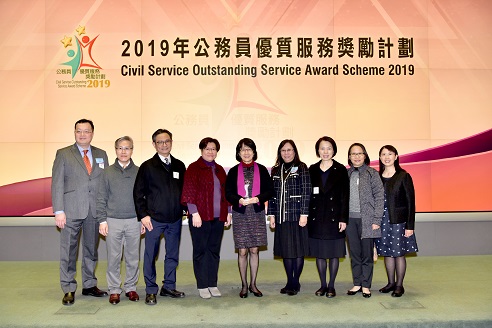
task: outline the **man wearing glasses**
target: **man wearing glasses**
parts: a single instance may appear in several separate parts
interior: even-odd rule
[[[176,289],[176,270],[179,260],[179,247],[181,232],[183,208],[180,202],[184,178],[184,174],[186,169],[184,163],[174,157],[170,154],[172,149],[172,133],[164,129],[158,129],[152,136],[152,143],[157,152],[153,157],[142,164],[137,175],[133,191],[134,201],[138,219],[145,228],[146,232],[143,270],[146,287],[146,296],[145,303],[154,306],[157,302],[156,296],[159,289],[156,283],[156,273],[155,262],[160,246],[160,237],[164,233],[165,243],[164,277],[163,284],[159,295],[174,298],[180,298],[186,295]]]
[[[108,267],[106,276],[110,295],[109,302],[114,305],[120,303],[120,294],[122,293],[120,272],[122,253],[123,249],[126,268],[126,276],[123,288],[129,300],[135,302],[139,300],[139,296],[136,290],[139,274],[140,236],[145,230],[141,223],[137,220],[133,199],[133,189],[138,169],[131,157],[133,153],[133,140],[128,136],[122,136],[115,141],[116,158],[115,163],[104,170],[100,181],[97,202],[97,218],[99,222],[99,233],[106,237]]]
[[[97,297],[107,296],[106,292],[98,289],[95,272],[98,256],[97,252],[99,237],[98,230],[99,224],[96,218],[96,199],[100,177],[108,162],[107,152],[91,145],[94,129],[93,121],[82,119],[75,123],[75,144],[68,146],[57,151],[52,170],[52,204],[56,226],[61,230],[60,239],[60,281],[62,290],[65,294],[62,300],[62,305],[72,305],[75,300],[75,292],[77,288],[77,283],[75,279],[79,237],[82,230],[82,243],[83,247],[82,258],[82,294]]]

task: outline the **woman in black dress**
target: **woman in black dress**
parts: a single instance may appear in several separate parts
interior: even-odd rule
[[[287,285],[280,290],[280,294],[296,295],[300,289],[299,279],[304,265],[304,256],[308,255],[308,232],[306,226],[307,222],[309,201],[311,189],[309,172],[307,166],[300,159],[294,141],[286,139],[281,142],[278,147],[276,162],[271,172],[275,193],[268,205],[268,213],[270,220],[270,228],[275,229],[274,244],[274,255],[282,258],[287,277]]]
[[[310,256],[316,257],[316,263],[322,287],[316,291],[315,295],[331,298],[336,296],[334,285],[339,266],[339,258],[346,256],[345,244],[345,230],[348,222],[349,206],[349,182],[346,167],[333,159],[337,152],[337,145],[332,138],[325,136],[317,141],[315,146],[316,154],[321,160],[310,166],[309,171],[311,179],[312,189],[310,204],[308,225],[309,237],[309,250]],[[326,283],[327,259],[329,259],[329,267],[330,279],[328,284]]]
[[[226,198],[232,206],[233,234],[235,246],[238,250],[238,265],[242,282],[242,288],[239,296],[245,299],[248,295],[248,289],[257,297],[261,297],[263,293],[256,287],[256,279],[259,263],[259,246],[267,246],[267,236],[265,214],[265,202],[269,200],[273,193],[273,188],[268,170],[262,165],[255,162],[257,158],[256,146],[253,140],[246,138],[242,138],[238,143],[236,149],[236,160],[241,162],[229,170],[226,181]],[[249,258],[250,274],[251,278],[249,286],[247,280],[248,254]]]
[[[395,147],[390,145],[384,145],[379,152],[379,172],[384,185],[385,194],[384,205],[385,203],[381,229],[382,237],[375,240],[378,255],[386,257],[384,259],[388,280],[387,285],[379,290],[382,294],[392,292],[392,297],[401,297],[404,293],[403,282],[406,271],[406,261],[405,254],[418,251],[414,230],[415,222],[415,195],[413,183],[411,176],[404,170],[399,165],[398,153]]]

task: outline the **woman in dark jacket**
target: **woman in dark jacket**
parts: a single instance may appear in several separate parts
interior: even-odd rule
[[[235,246],[238,250],[238,265],[242,282],[242,288],[239,296],[245,299],[248,295],[248,290],[257,297],[261,297],[263,295],[256,285],[256,279],[259,263],[259,246],[267,246],[267,236],[265,216],[265,202],[269,200],[273,194],[273,188],[270,176],[267,169],[262,165],[255,162],[257,158],[256,146],[253,140],[245,138],[239,141],[236,147],[236,160],[241,162],[229,170],[226,181],[226,198],[232,206],[233,234]],[[251,276],[249,287],[247,280],[248,254],[249,254],[250,277]]]
[[[270,220],[270,228],[275,229],[274,244],[274,255],[282,258],[287,277],[287,285],[280,290],[280,294],[295,295],[300,291],[299,279],[304,265],[304,256],[308,256],[308,234],[306,226],[307,222],[309,201],[311,190],[310,178],[307,166],[300,160],[294,140],[285,139],[278,146],[276,162],[271,172],[275,194],[268,204],[268,213]]]
[[[332,138],[325,136],[316,141],[315,149],[317,157],[322,158],[319,162],[310,166],[309,170],[312,186],[309,210],[308,228],[309,236],[310,256],[316,257],[316,263],[322,287],[316,291],[315,295],[331,298],[336,296],[334,285],[339,266],[339,257],[345,257],[345,229],[348,221],[349,203],[349,182],[346,167],[333,159],[337,152],[337,145]],[[327,286],[326,279],[327,263],[326,259],[329,259],[329,267],[330,279]]]
[[[386,257],[384,259],[388,280],[388,284],[379,290],[382,294],[392,292],[392,297],[401,297],[404,293],[403,282],[406,271],[406,261],[405,254],[418,251],[416,240],[414,233],[415,219],[415,195],[413,183],[411,176],[404,170],[399,165],[398,153],[395,147],[390,145],[384,145],[379,152],[379,173],[384,184],[385,196],[385,202],[384,213],[382,221],[382,237],[376,240],[376,244],[378,255]]]
[[[228,212],[228,205],[225,195],[225,189],[226,173],[222,166],[215,162],[220,145],[217,139],[208,137],[200,140],[199,147],[202,156],[196,161],[189,165],[185,173],[183,190],[181,200],[182,204],[188,207],[190,232],[193,246],[193,266],[200,297],[207,299],[213,296],[218,298],[221,294],[217,286],[221,244],[224,226],[229,226],[232,217]]]

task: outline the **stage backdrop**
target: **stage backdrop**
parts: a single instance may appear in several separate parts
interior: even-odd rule
[[[135,139],[134,161],[139,164],[154,154],[150,136],[159,127],[173,131],[173,155],[189,164],[199,157],[198,141],[209,135],[218,138],[222,146],[217,161],[227,168],[236,165],[234,149],[239,138],[250,137],[257,142],[260,163],[272,167],[279,142],[284,138],[295,139],[302,160],[308,164],[317,162],[314,145],[319,136],[332,136],[338,143],[337,161],[347,164],[347,148],[354,142],[363,142],[374,164],[382,144],[393,144],[400,152],[403,165],[413,176],[417,191],[417,211],[422,212],[465,211],[492,211],[490,197],[492,150],[492,2],[487,0],[422,0],[406,1],[384,0],[274,0],[270,1],[190,0],[173,1],[1,0],[0,8],[0,216],[30,216],[51,215],[50,183],[51,169],[56,150],[74,142],[74,122],[81,118],[93,119],[95,126],[93,144],[106,149],[112,162],[115,157],[113,143],[119,136],[128,135]]]

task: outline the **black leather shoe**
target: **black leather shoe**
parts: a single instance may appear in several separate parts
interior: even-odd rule
[[[380,289],[379,290],[380,293],[387,293],[391,292],[395,290],[395,284],[387,284],[387,285],[383,287]]]
[[[330,287],[328,287],[326,293],[326,297],[328,298],[332,298],[336,296],[336,292],[334,288]]]
[[[75,294],[72,292],[70,292],[65,294],[62,300],[62,304],[66,306],[70,306],[70,305],[74,304],[75,298]]]
[[[359,289],[355,291],[349,290],[347,291],[347,295],[354,295],[360,292],[362,292],[362,287],[359,288]]]
[[[391,295],[391,296],[396,297],[400,297],[404,294],[405,290],[404,292],[404,287],[402,286],[396,286],[395,289]]]
[[[322,287],[318,289],[315,293],[316,296],[324,296],[326,293],[327,288],[326,287]]]
[[[108,293],[97,288],[97,286],[94,286],[94,287],[82,289],[82,295],[89,296],[99,297],[108,296]]]
[[[160,291],[160,295],[163,296],[174,298],[181,298],[185,297],[185,293],[180,291],[175,290],[177,289],[170,290],[163,287],[162,287]]]
[[[256,291],[253,290],[251,286],[249,286],[249,291],[256,297],[262,297],[263,295],[261,291],[257,289],[256,290]]]
[[[296,290],[287,290],[287,293],[286,294],[290,296],[293,296],[298,294],[298,291]]]
[[[248,296],[248,289],[246,288],[242,288],[240,294],[239,292],[239,297],[242,298],[247,298]]]
[[[280,294],[287,294],[288,290],[285,286],[284,289],[283,287],[280,291]]]
[[[365,298],[370,298],[371,296],[371,292],[367,293],[366,293],[362,291],[362,296]]]
[[[145,303],[145,304],[150,305],[155,305],[157,302],[156,294],[146,294]]]

